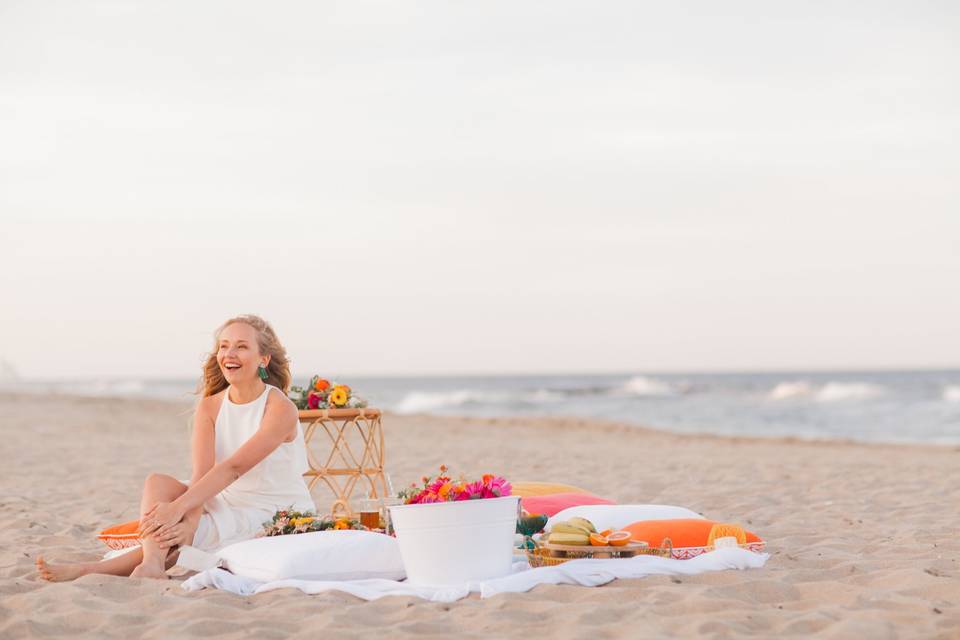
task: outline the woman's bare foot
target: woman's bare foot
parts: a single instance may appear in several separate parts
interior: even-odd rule
[[[53,582],[70,581],[78,578],[89,573],[88,566],[82,563],[62,564],[50,564],[46,562],[42,556],[38,556],[36,560],[37,571],[42,579]]]
[[[163,566],[152,563],[148,564],[145,562],[134,568],[130,575],[131,578],[144,578],[165,579],[169,579]]]

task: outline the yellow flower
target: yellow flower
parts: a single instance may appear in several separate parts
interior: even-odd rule
[[[343,385],[337,385],[329,395],[329,402],[336,406],[343,407],[348,402],[349,398],[348,390]]]
[[[334,530],[345,530],[350,528],[349,523],[344,519],[339,519],[335,521]]]

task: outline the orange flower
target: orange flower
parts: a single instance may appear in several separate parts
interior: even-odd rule
[[[346,530],[350,528],[349,522],[345,519],[339,519],[335,521],[334,530]]]
[[[327,379],[319,378],[314,382],[314,390],[319,391],[324,391],[330,387],[330,383]]]
[[[446,482],[439,488],[438,493],[439,497],[443,500],[446,500],[449,493],[454,488],[451,482]]]
[[[484,474],[482,477],[482,481],[484,484],[488,484],[493,480],[494,476],[491,474]]]

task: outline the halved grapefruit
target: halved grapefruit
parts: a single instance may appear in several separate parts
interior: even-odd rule
[[[625,546],[631,541],[632,535],[629,531],[617,531],[606,536],[608,543],[612,546]]]
[[[590,543],[593,546],[608,546],[609,543],[607,538],[601,534],[595,533],[591,533],[589,537]]]

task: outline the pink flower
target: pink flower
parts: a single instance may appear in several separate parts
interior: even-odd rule
[[[320,399],[319,395],[312,392],[308,393],[308,399],[307,403],[308,409],[312,410],[317,409],[319,405]]]
[[[505,479],[501,477],[494,477],[488,485],[493,494],[497,497],[509,496],[512,492],[512,485]]]
[[[439,476],[431,483],[426,486],[426,491],[436,494],[438,494],[443,486],[450,482],[450,478],[445,476]]]

